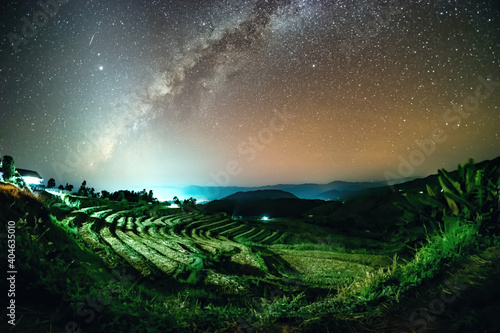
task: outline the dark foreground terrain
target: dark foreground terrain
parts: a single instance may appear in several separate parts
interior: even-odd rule
[[[371,189],[343,202],[308,201],[297,204],[296,199],[265,199],[256,206],[247,203],[245,214],[236,216],[227,210],[235,202],[226,202],[173,209],[162,203],[116,201],[22,190],[12,184],[0,183],[1,233],[5,233],[1,243],[2,259],[15,267],[15,301],[15,326],[8,324],[9,303],[5,303],[2,326],[13,332],[368,332],[500,332],[497,314],[500,309],[500,278],[499,211],[500,169],[496,160],[482,165],[467,164],[452,174],[441,170],[438,176],[399,187]],[[260,216],[249,216],[255,209],[264,207],[281,212],[264,220]],[[6,241],[9,234],[15,234],[15,261],[8,261],[9,248],[14,243]],[[283,214],[283,204],[295,201],[288,217]],[[2,282],[3,293],[13,285],[4,278]]]

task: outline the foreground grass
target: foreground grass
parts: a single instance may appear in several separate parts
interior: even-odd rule
[[[184,331],[188,332],[245,331],[265,332],[276,331],[325,331],[327,327],[334,330],[357,331],[362,329],[358,324],[379,318],[383,313],[383,305],[392,304],[414,293],[422,283],[436,277],[445,268],[453,265],[479,249],[474,229],[465,224],[429,238],[427,243],[417,250],[414,260],[400,264],[395,256],[390,266],[367,272],[365,277],[355,281],[349,278],[336,282],[342,287],[312,295],[298,275],[276,281],[252,279],[241,277],[240,281],[250,292],[244,296],[226,300],[217,295],[217,290],[198,285],[187,285],[171,279],[144,279],[124,266],[111,271],[96,257],[85,249],[71,229],[53,218],[49,221],[20,219],[17,225],[18,248],[23,250],[19,259],[25,293],[19,296],[19,304],[24,304],[18,311],[19,317],[15,331],[28,331],[36,328],[39,332],[70,329],[74,331],[90,332],[111,331],[146,332]],[[344,260],[342,252],[331,256]],[[61,244],[67,244],[61,248],[55,248]]]
[[[368,254],[361,251],[348,251],[339,243],[353,237],[336,233],[336,242],[315,244],[312,240],[320,235],[320,229],[311,228],[305,242],[289,237],[287,244],[277,244],[266,247],[247,241],[247,248],[266,271],[259,275],[245,275],[227,270],[228,254],[218,251],[203,255],[203,264],[193,263],[184,272],[168,277],[154,270],[147,278],[118,260],[112,269],[81,240],[73,219],[65,219],[64,207],[59,205],[57,212],[62,218],[50,216],[46,208],[31,195],[7,186],[0,201],[2,208],[10,206],[9,215],[1,215],[2,221],[16,220],[17,268],[19,272],[17,323],[10,331],[29,332],[236,332],[337,332],[422,332],[429,328],[450,332],[479,331],[498,331],[495,322],[487,319],[476,307],[490,314],[498,310],[499,278],[500,249],[498,237],[493,231],[498,214],[494,204],[479,197],[481,205],[474,206],[472,199],[460,201],[461,191],[446,198],[429,189],[429,196],[419,200],[433,209],[416,209],[416,214],[429,213],[425,218],[436,226],[427,232],[427,238],[414,246],[410,256],[400,259],[397,254],[388,257],[388,246],[382,245],[380,255]],[[241,287],[230,291],[222,285],[206,284],[206,280],[230,282]],[[494,186],[492,195],[498,202],[498,189]],[[118,202],[118,209],[131,208]],[[144,208],[137,206],[137,215],[142,214]],[[404,240],[399,244],[390,244],[397,248],[405,245]],[[485,306],[477,305],[484,299],[489,300]],[[414,223],[415,216],[410,216],[407,224]],[[7,251],[2,241],[0,251]],[[460,189],[449,180],[449,186]],[[306,227],[297,221],[299,228]],[[478,186],[482,193],[485,186]]]

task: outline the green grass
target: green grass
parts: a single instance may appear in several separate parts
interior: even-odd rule
[[[402,286],[413,285],[417,285],[428,279],[432,278],[439,273],[445,264],[449,265],[463,258],[474,251],[477,245],[477,227],[466,222],[461,224],[457,224],[452,228],[445,231],[441,231],[427,240],[429,242],[416,251],[414,258],[403,267],[398,274]]]
[[[184,273],[178,273],[178,281],[169,279],[162,284],[154,277],[145,280],[136,273],[133,281],[124,287],[114,279],[107,268],[96,258],[89,262],[89,253],[80,247],[74,233],[63,224],[53,220],[54,225],[50,240],[59,243],[75,244],[66,259],[60,258],[47,265],[39,257],[42,242],[28,244],[21,242],[24,250],[33,254],[32,258],[25,258],[26,265],[33,265],[30,270],[39,277],[38,287],[60,295],[70,295],[71,302],[75,305],[85,303],[87,299],[97,299],[103,290],[112,290],[110,302],[99,311],[95,311],[96,318],[88,325],[84,321],[87,317],[68,312],[59,312],[59,321],[62,325],[67,318],[74,318],[85,331],[94,332],[102,329],[135,331],[147,324],[151,332],[174,331],[192,331],[196,328],[202,331],[211,331],[216,328],[236,328],[247,327],[259,331],[274,330],[288,322],[303,328],[313,327],[328,317],[336,320],[335,327],[342,327],[345,316],[367,309],[372,304],[401,296],[409,286],[414,286],[436,274],[448,260],[459,260],[473,245],[474,230],[467,225],[430,237],[427,243],[416,252],[414,260],[402,265],[396,262],[386,267],[366,273],[356,281],[341,275],[337,280],[338,290],[324,290],[323,296],[311,295],[293,289],[293,284],[280,283],[271,285],[266,279],[260,281],[259,297],[237,297],[232,301],[223,301],[214,286],[207,287],[203,283],[205,266],[199,262],[185,269]],[[315,250],[348,261],[350,255],[334,251],[325,244],[318,248],[298,244],[290,251],[305,252]],[[324,277],[310,278],[295,274],[301,285],[312,285],[333,279]],[[258,279],[245,279],[235,276],[236,281],[249,290],[253,290],[254,284]],[[255,256],[266,271],[269,264],[258,249]],[[212,260],[212,268],[227,260],[220,257],[202,260],[208,264]],[[81,258],[82,266],[68,265],[69,257]],[[281,272],[287,272],[286,267],[281,267]],[[422,271],[431,272],[426,275],[422,275]],[[68,279],[68,270],[73,273]],[[400,283],[387,283],[392,280]],[[18,235],[25,238],[29,235]]]
[[[146,326],[148,332],[232,332],[240,330],[261,332],[324,331],[363,331],[373,320],[386,316],[384,311],[425,292],[427,287],[445,276],[451,269],[487,247],[500,247],[499,237],[491,236],[478,237],[481,218],[469,219],[446,216],[446,221],[462,221],[458,223],[445,223],[437,219],[429,231],[411,221],[401,228],[415,227],[428,237],[409,241],[403,232],[383,235],[361,229],[349,231],[310,224],[307,220],[281,218],[265,223],[259,220],[245,220],[231,221],[222,214],[185,213],[158,205],[131,204],[98,199],[67,198],[62,202],[50,198],[54,216],[29,194],[18,193],[15,188],[5,187],[1,206],[19,204],[1,219],[18,221],[17,231],[18,269],[23,275],[19,301],[28,305],[19,309],[20,331],[63,331],[68,321],[75,321],[84,332],[116,331],[141,332]],[[487,266],[489,261],[478,258],[475,262]],[[130,230],[115,227],[129,224]],[[7,251],[3,242],[0,251]],[[486,216],[497,216],[490,212]]]

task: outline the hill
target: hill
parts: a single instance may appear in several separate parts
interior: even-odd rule
[[[325,203],[321,200],[309,200],[294,198],[280,198],[278,199],[268,199],[246,200],[230,200],[226,199],[220,200],[216,200],[204,205],[204,209],[209,213],[218,213],[222,212],[233,217],[259,217],[263,216],[272,217],[301,217],[309,210]]]
[[[298,199],[296,196],[288,192],[283,191],[279,190],[257,190],[255,191],[240,192],[234,193],[222,199],[225,200],[234,200],[242,202],[243,201],[259,200],[266,199]]]
[[[264,190],[275,190],[288,192],[302,199],[338,200],[343,201],[371,189],[384,188],[390,187],[393,190],[403,190],[412,189],[425,190],[425,184],[429,182],[434,185],[438,185],[437,174],[433,174],[423,178],[416,178],[405,180],[397,180],[397,184],[391,186],[385,181],[362,182],[335,181],[325,184],[316,184],[312,183],[300,184],[282,184],[253,187],[229,186],[203,186],[193,185],[185,187],[157,187],[153,190],[164,200],[170,200],[175,196],[182,198],[186,198],[195,197],[199,202],[225,199],[229,196],[238,192],[244,192]],[[491,163],[494,165],[500,165],[500,157],[493,160],[475,163],[480,169]],[[457,174],[452,172],[453,176]]]
[[[244,331],[279,332],[403,332],[432,330],[442,332],[497,332],[500,328],[495,316],[499,308],[500,227],[499,198],[500,170],[497,159],[488,163],[468,164],[453,172],[439,171],[439,178],[429,177],[392,188],[387,186],[366,190],[343,202],[299,199],[286,192],[240,193],[231,198],[194,206],[193,210],[173,209],[162,203],[144,203],[80,197],[65,194],[60,197],[23,191],[13,185],[0,183],[0,209],[2,221],[15,221],[2,225],[10,236],[15,229],[15,251],[11,249],[12,239],[0,243],[0,253],[9,253],[9,262],[19,273],[16,283],[15,310],[16,326],[10,331],[27,332],[69,331],[102,332],[144,331],[145,326],[149,332],[227,332]],[[253,218],[232,217],[237,214],[274,216],[269,213],[286,215],[268,222]],[[208,211],[215,205],[230,208],[231,215]],[[0,284],[2,290],[9,290],[13,283],[4,279]]]
[[[438,174],[433,174],[424,178],[420,178],[394,185],[393,189],[397,191],[425,191],[426,185],[433,186],[439,186]],[[481,169],[491,169],[496,167],[500,167],[500,157],[491,160],[487,160],[475,163],[476,168]],[[458,177],[458,170],[453,170],[449,172],[451,177]]]
[[[298,198],[305,199],[342,200],[347,195],[367,189],[385,186],[386,182],[355,182],[335,181],[327,184],[282,184],[253,187],[225,186],[201,186],[193,185],[185,187],[159,187],[155,189],[155,193],[158,193],[166,198],[172,198],[174,193],[178,196],[187,198],[192,197],[196,198],[200,201],[208,201],[224,199],[226,197],[239,192],[264,191],[274,190],[287,192],[292,194]]]
[[[45,207],[30,190],[26,189],[23,190],[12,184],[8,183],[0,182],[0,225],[5,225],[9,221],[16,221],[27,216],[31,216],[44,219],[47,219],[49,215],[49,211]]]

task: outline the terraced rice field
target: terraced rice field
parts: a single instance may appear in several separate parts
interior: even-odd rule
[[[87,221],[78,227],[79,234],[88,247],[97,254],[111,267],[123,262],[127,263],[143,275],[160,274],[172,276],[185,272],[187,268],[202,265],[217,253],[228,253],[230,260],[236,271],[241,270],[242,274],[249,272],[258,273],[273,279],[294,274],[300,276],[304,281],[327,285],[350,282],[373,270],[389,265],[390,261],[382,257],[363,255],[362,260],[355,255],[341,254],[324,251],[309,251],[287,250],[282,247],[291,232],[274,229],[272,223],[258,223],[242,220],[233,220],[222,214],[206,215],[198,212],[186,213],[173,209],[161,216],[136,215],[132,207],[115,209],[103,205],[76,210],[72,213],[87,214]],[[217,266],[212,270],[210,281],[220,281],[212,277],[220,273]]]

